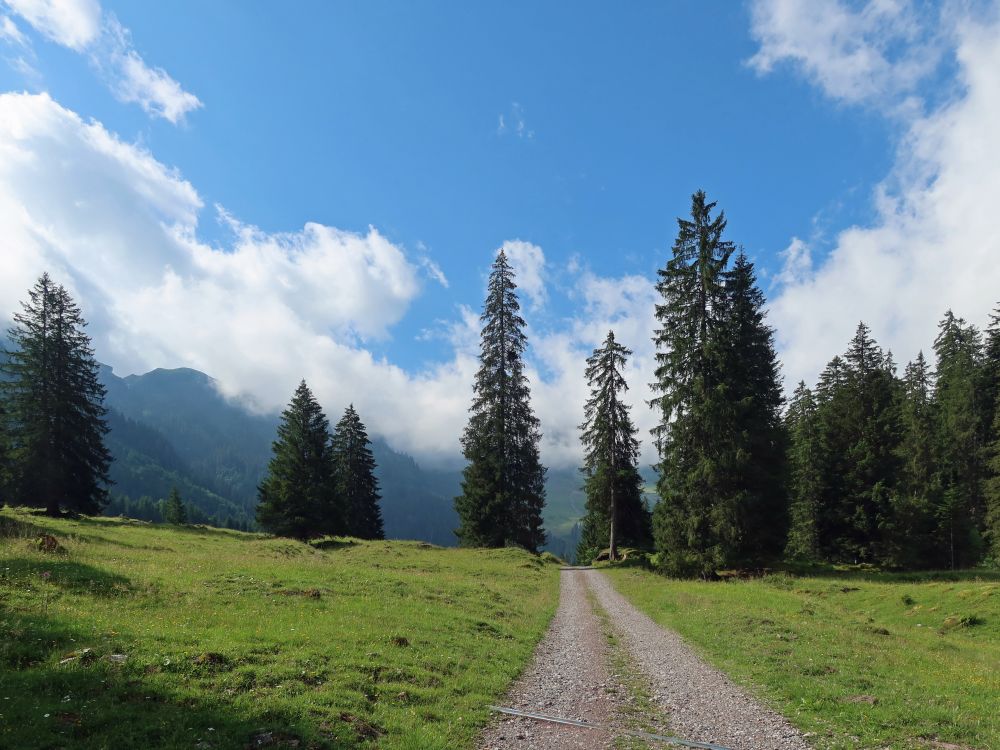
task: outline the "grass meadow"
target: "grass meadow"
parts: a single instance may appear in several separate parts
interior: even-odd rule
[[[0,510],[0,748],[232,748],[259,747],[429,749],[467,747],[488,718],[486,706],[498,698],[530,657],[558,602],[558,564],[514,549],[479,551],[440,548],[420,543],[331,540],[316,547],[292,541],[201,527],[173,527],[107,518],[55,520],[21,510]],[[43,533],[55,536],[59,551],[41,551],[35,540]]]
[[[1000,748],[1000,574],[994,572],[899,574],[832,571],[814,576],[771,575],[760,579],[719,582],[672,581],[645,570],[619,567],[607,570],[618,590],[660,624],[675,629],[707,659],[807,732],[814,746],[830,750],[935,748],[953,750]]]

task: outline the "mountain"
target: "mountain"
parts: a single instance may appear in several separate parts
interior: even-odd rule
[[[156,369],[142,375],[119,376],[102,364],[100,377],[107,390],[108,447],[112,454],[112,501],[106,512],[153,520],[160,519],[159,503],[175,485],[189,507],[193,521],[246,529],[253,528],[258,485],[267,466],[279,416],[253,414],[237,402],[224,398],[209,375],[189,368]],[[452,500],[460,492],[461,472],[423,468],[412,457],[392,449],[383,439],[373,436],[372,445],[383,499],[381,505],[388,538],[423,540],[440,545],[454,545],[457,519]],[[573,559],[578,533],[576,523],[583,513],[584,502],[579,473],[571,469],[552,470],[547,474],[545,520],[550,539],[544,548],[566,559]],[[339,414],[327,414],[333,422]]]

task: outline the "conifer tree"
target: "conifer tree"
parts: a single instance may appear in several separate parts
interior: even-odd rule
[[[20,504],[42,503],[50,515],[58,515],[63,510],[95,514],[107,503],[111,457],[103,441],[108,431],[103,403],[106,391],[98,378],[99,370],[80,309],[64,288],[44,273],[31,290],[7,335],[13,346],[0,370],[5,377],[0,378],[0,387],[4,395],[10,440],[13,495]]]
[[[897,565],[911,568],[930,565],[933,559],[933,537],[934,523],[933,510],[940,502],[935,444],[936,428],[930,368],[921,350],[915,360],[907,365],[903,377],[901,407],[900,480],[896,499],[894,552],[892,562]]]
[[[663,300],[655,308],[659,326],[653,337],[658,349],[655,388],[661,395],[652,403],[660,409],[661,423],[654,432],[660,456],[658,490],[661,499],[653,513],[654,538],[663,570],[669,574],[708,576],[727,562],[740,545],[739,514],[730,491],[727,460],[731,456],[717,443],[732,431],[732,408],[725,395],[724,353],[721,334],[727,302],[723,274],[735,245],[723,238],[726,222],[723,211],[712,219],[714,204],[707,201],[704,191],[692,195],[691,220],[678,219],[679,230],[671,258],[659,274],[657,289]]]
[[[757,284],[754,266],[741,250],[725,277],[726,304],[722,328],[723,371],[725,387],[724,396],[731,405],[733,424],[728,435],[730,460],[729,481],[740,528],[741,544],[736,553],[743,562],[759,562],[780,555],[785,545],[788,530],[787,479],[787,435],[780,415],[784,400],[781,387],[780,367],[774,345],[774,330],[766,323],[765,298]]]
[[[630,414],[630,407],[621,399],[628,387],[622,371],[632,351],[616,342],[613,331],[609,332],[604,342],[587,360],[586,377],[592,394],[584,406],[585,420],[580,427],[584,453],[584,488],[587,496],[586,509],[577,555],[578,560],[589,561],[607,544],[611,560],[618,559],[618,545],[643,546],[649,543],[651,535],[649,514],[641,495],[642,481],[638,470],[639,444]]]
[[[365,427],[354,407],[350,405],[334,429],[332,445],[337,497],[345,510],[347,535],[367,539],[384,539],[383,520],[378,503],[380,499],[378,483],[374,473],[376,466]]]
[[[488,292],[481,319],[480,366],[475,379],[470,418],[462,438],[463,454],[468,463],[463,472],[462,494],[454,501],[460,523],[456,533],[463,545],[492,547],[515,544],[535,552],[545,541],[542,519],[545,470],[541,465],[538,446],[540,439],[539,422],[531,409],[529,388],[523,362],[526,339],[523,330],[525,323],[519,312],[514,273],[502,248],[494,262],[488,284]]]
[[[176,487],[172,487],[167,499],[164,504],[164,519],[167,523],[175,525],[185,525],[188,521],[186,507]]]
[[[302,540],[332,534],[342,533],[345,527],[343,509],[336,496],[331,438],[328,420],[304,380],[297,388],[289,405],[282,413],[267,472],[258,489],[257,521],[263,529],[272,533]]]
[[[805,560],[818,560],[820,556],[819,535],[819,516],[823,497],[824,483],[821,468],[822,464],[819,420],[816,402],[812,392],[801,380],[793,395],[786,417],[786,423],[789,436],[789,466],[790,526],[785,553],[790,557]]]
[[[942,501],[937,509],[938,525],[938,549],[942,551],[941,562],[953,567],[967,565],[976,561],[981,553],[981,539],[979,529],[985,514],[983,486],[986,470],[986,449],[983,425],[980,363],[982,355],[982,340],[977,329],[956,316],[949,310],[939,325],[939,331],[934,343],[936,362],[934,401],[938,427],[937,446],[939,479],[942,492]]]
[[[996,305],[990,317],[990,323],[987,329],[982,371],[983,411],[983,422],[989,425],[984,435],[986,468],[983,486],[985,516],[984,521],[984,531],[994,560],[1000,562],[1000,305]]]

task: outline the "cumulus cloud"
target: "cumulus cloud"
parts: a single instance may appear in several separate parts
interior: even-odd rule
[[[148,66],[132,44],[130,32],[122,26],[114,14],[103,12],[97,0],[6,0],[9,7],[35,29],[51,41],[87,55],[90,63],[102,74],[115,97],[126,103],[136,103],[151,116],[163,118],[174,124],[182,122],[188,113],[202,106],[198,98],[185,90],[161,68]],[[11,39],[5,17],[0,36]],[[21,33],[13,26],[13,32]]]
[[[502,249],[506,254],[515,273],[517,286],[522,295],[526,296],[532,309],[537,310],[544,306],[547,299],[547,292],[545,278],[545,260],[544,253],[540,247],[531,243],[518,240],[508,240],[503,243]]]
[[[164,366],[191,366],[216,376],[224,393],[268,411],[283,407],[299,378],[307,378],[333,414],[353,400],[375,431],[399,448],[432,458],[455,458],[476,361],[460,351],[448,362],[411,374],[365,350],[365,340],[387,336],[420,290],[419,269],[404,252],[373,228],[359,234],[310,222],[301,231],[271,235],[226,216],[234,238],[222,248],[199,242],[196,227],[204,205],[193,186],[141,148],[122,142],[98,123],[89,123],[44,95],[7,94],[0,96],[0,220],[5,228],[0,294],[0,309],[8,316],[44,269],[69,287],[86,313],[100,358],[124,373]]]
[[[760,73],[770,73],[778,64],[788,63],[831,97],[853,103],[864,102],[884,108],[898,107],[937,66],[940,60],[943,41],[937,31],[937,21],[910,0],[868,0],[859,7],[837,0],[758,0],[752,6],[752,33],[761,46],[748,63]]]
[[[449,342],[452,354],[441,363],[410,372],[368,351],[369,340],[388,337],[420,291],[424,259],[411,257],[372,227],[360,234],[310,222],[297,232],[270,234],[215,208],[232,237],[217,247],[198,240],[198,222],[205,209],[196,188],[144,149],[122,141],[98,123],[85,121],[44,94],[0,94],[0,220],[5,228],[0,311],[9,316],[42,270],[68,286],[85,311],[99,357],[121,373],[142,372],[155,367],[190,366],[214,375],[223,393],[264,412],[282,408],[300,378],[306,377],[332,415],[353,401],[374,433],[427,462],[449,463],[459,459],[459,437],[466,421],[479,348],[479,310],[463,304],[431,334]],[[553,466],[575,466],[579,460],[578,426],[586,391],[582,363],[610,329],[636,352],[629,374],[638,423],[647,429],[650,411],[644,407],[652,365],[652,282],[642,277],[602,278],[579,266],[573,271],[577,318],[530,331],[529,376],[543,430],[543,459]],[[528,242],[510,241],[504,244],[519,269],[522,294],[528,299],[544,300],[544,252]]]
[[[771,308],[771,319],[777,330],[788,384],[803,379],[811,383],[828,360],[846,347],[858,319],[868,322],[877,338],[903,363],[932,345],[936,323],[947,308],[982,325],[1000,296],[1000,230],[993,205],[1000,188],[1000,29],[996,3],[975,15],[953,16],[948,34],[954,45],[957,95],[926,114],[913,114],[900,125],[900,144],[894,166],[873,196],[877,217],[870,225],[850,227],[839,234],[826,257],[812,258],[802,241],[792,239]],[[810,63],[791,51],[782,56],[771,50],[770,61],[785,60],[809,73]],[[827,70],[828,80],[850,80],[855,62],[845,59],[845,71]],[[896,82],[875,76],[873,94],[895,91]],[[888,47],[897,32],[886,30],[875,46]],[[818,78],[817,83],[835,97],[839,89]],[[890,9],[909,6],[897,3],[881,3]],[[796,5],[814,8],[812,1]],[[856,14],[863,16],[870,4]]]

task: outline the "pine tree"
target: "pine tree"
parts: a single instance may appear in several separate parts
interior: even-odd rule
[[[787,430],[790,437],[789,448],[789,465],[790,526],[785,553],[790,557],[805,560],[818,560],[820,556],[819,535],[819,519],[824,490],[818,410],[812,391],[801,381],[793,394],[786,417]]]
[[[542,519],[545,471],[540,462],[538,445],[540,440],[539,423],[530,406],[530,393],[523,363],[526,338],[523,330],[525,323],[520,314],[513,271],[502,249],[493,264],[483,313],[479,369],[476,376],[470,419],[462,437],[463,455],[469,463],[463,471],[462,494],[454,501],[460,523],[456,533],[463,545],[492,547],[515,544],[535,552],[545,541]]]
[[[714,204],[707,202],[704,192],[698,191],[692,197],[691,220],[678,219],[679,230],[672,257],[660,272],[657,287],[663,301],[655,307],[659,327],[653,336],[658,349],[655,388],[661,396],[652,403],[660,409],[661,423],[654,432],[660,456],[658,490],[661,499],[653,513],[654,538],[663,571],[675,575],[713,575],[715,570],[728,562],[741,544],[738,509],[734,507],[729,484],[728,451],[720,450],[719,437],[729,434],[733,426],[732,411],[725,394],[724,353],[720,334],[727,302],[723,274],[735,245],[721,238],[726,226],[724,212],[712,219]]]
[[[378,503],[380,499],[378,483],[374,473],[376,466],[365,427],[354,407],[350,405],[335,428],[332,441],[337,497],[345,510],[347,535],[367,539],[384,539],[383,521]]]
[[[613,331],[609,331],[606,340],[587,360],[586,377],[592,394],[584,406],[585,421],[580,427],[584,453],[584,488],[587,496],[585,516],[577,554],[578,560],[589,561],[607,544],[611,560],[617,560],[619,545],[646,546],[651,538],[650,519],[641,495],[642,481],[638,470],[639,444],[630,415],[630,407],[621,398],[628,389],[622,370],[632,352],[615,340]]]
[[[164,504],[164,510],[163,514],[165,522],[175,525],[185,525],[188,521],[186,508],[176,487],[173,486]]]
[[[981,383],[982,340],[977,329],[956,316],[949,310],[939,325],[939,331],[934,343],[936,362],[934,401],[938,429],[937,441],[938,469],[943,501],[937,509],[938,525],[937,538],[941,561],[953,567],[971,564],[977,561],[981,553],[980,527],[985,515],[984,479],[987,458],[983,424]]]
[[[263,529],[275,534],[303,540],[344,531],[344,511],[336,496],[331,438],[328,420],[306,384],[303,380],[297,388],[289,405],[282,413],[267,472],[258,489],[257,521]]]
[[[723,366],[725,397],[732,405],[732,426],[728,436],[731,468],[728,477],[737,510],[742,542],[737,554],[744,562],[755,563],[779,556],[785,546],[788,528],[787,481],[787,435],[780,415],[784,400],[781,387],[780,367],[774,345],[774,330],[766,323],[765,298],[757,284],[754,266],[741,250],[725,277],[726,305],[722,328]]]
[[[10,457],[14,498],[22,504],[42,503],[50,515],[58,515],[62,508],[81,513],[98,513],[107,502],[111,457],[103,441],[108,431],[103,404],[105,390],[98,379],[99,370],[80,309],[65,289],[45,274],[33,286],[7,334],[14,347],[0,370],[5,376],[0,382],[5,401],[11,442]]]

